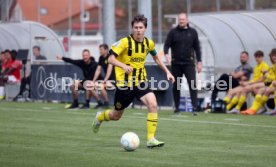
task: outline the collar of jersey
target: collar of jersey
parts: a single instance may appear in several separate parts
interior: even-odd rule
[[[139,43],[143,43],[145,38],[146,37],[144,37],[142,42],[136,41],[133,36],[133,34],[130,34],[130,36],[135,42]]]

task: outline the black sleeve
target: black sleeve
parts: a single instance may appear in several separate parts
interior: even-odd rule
[[[196,33],[196,29],[195,31],[194,29],[195,37],[193,45],[194,49],[196,54],[197,62],[201,62],[202,61],[201,56],[200,44],[197,32]]]
[[[66,57],[62,57],[62,60],[69,63],[73,64],[80,67],[81,65],[82,67],[83,61],[84,60],[74,60]]]
[[[108,61],[108,57],[109,58],[111,54],[110,55],[110,51],[109,50],[107,57],[106,58]]]
[[[118,53],[117,55],[111,48],[109,51],[109,56],[108,57],[109,59],[110,55],[115,55],[113,56],[118,57]]]
[[[168,51],[172,44],[173,38],[173,29],[168,33],[167,38],[164,45],[164,53],[167,54],[168,54]]]

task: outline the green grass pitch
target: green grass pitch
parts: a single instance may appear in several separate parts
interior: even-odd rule
[[[98,134],[94,134],[91,129],[91,125],[95,115],[96,111],[92,109],[88,110],[66,110],[63,108],[64,104],[24,103],[0,102],[0,167],[108,167],[170,167],[175,166],[182,167],[186,166],[191,167],[195,166],[202,167],[272,167],[276,166],[276,117],[262,116],[251,116],[216,114],[207,114],[201,113],[197,116],[193,116],[187,113],[178,116],[172,115],[170,111],[159,111],[159,121],[157,135],[157,139],[164,141],[166,143],[163,148],[151,149],[146,149],[146,110],[130,109],[126,110],[121,120],[117,122],[105,122],[102,126]],[[128,131],[132,131],[138,134],[141,142],[139,148],[133,152],[127,152],[122,149],[120,145],[120,136]]]

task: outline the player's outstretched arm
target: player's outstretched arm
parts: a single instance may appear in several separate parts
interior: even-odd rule
[[[158,55],[154,55],[156,56],[152,56],[154,60],[159,66],[167,75],[167,79],[173,83],[175,82],[175,78],[174,77],[167,68],[164,64],[160,59]]]
[[[70,58],[61,56],[59,55],[57,55],[56,58],[58,60],[63,60],[65,62],[73,64],[80,67],[81,65],[82,67],[82,60],[74,60]]]

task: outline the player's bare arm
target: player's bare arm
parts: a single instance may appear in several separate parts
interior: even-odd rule
[[[100,75],[101,71],[101,66],[98,65],[93,79],[93,83],[96,82],[96,81]]]
[[[160,59],[159,56],[152,56],[154,60],[159,66],[167,75],[167,79],[173,83],[175,82],[175,78],[173,76],[164,64]]]
[[[104,79],[104,83],[105,82],[110,78],[113,68],[113,65],[112,64],[108,64],[106,75]]]
[[[123,69],[124,69],[124,71],[128,74],[132,72],[133,70],[133,68],[132,67],[125,64],[117,60],[113,54],[111,54],[108,59],[108,63],[113,64],[111,65],[117,66]]]

